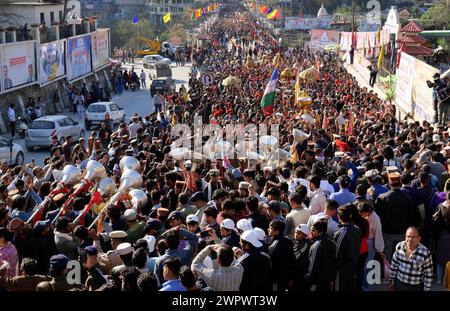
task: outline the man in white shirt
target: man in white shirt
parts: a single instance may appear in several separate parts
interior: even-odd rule
[[[133,119],[133,123],[130,125],[129,126],[130,136],[132,137],[136,137],[137,133],[137,131],[140,127],[137,116],[133,116],[132,121]]]
[[[16,117],[14,108],[14,104],[10,104],[8,109],[7,114],[8,116],[11,133],[11,137],[14,138],[15,138],[15,129]]]
[[[142,88],[146,88],[146,75],[143,69],[142,69],[140,74],[140,78],[141,86]]]
[[[311,192],[309,209],[311,210],[312,215],[314,215],[324,211],[325,209],[326,203],[326,199],[325,195],[323,191],[320,187],[320,182],[321,182],[320,178],[316,175],[313,175],[308,178],[310,183],[310,188]]]
[[[286,221],[285,234],[289,239],[293,240],[295,233],[295,229],[298,225],[307,223],[311,215],[311,211],[307,208],[303,202],[303,199],[301,195],[297,193],[293,193],[289,198],[289,202],[292,209],[286,216]]]
[[[311,216],[308,221],[307,224],[310,229],[312,228],[312,225],[321,219],[326,219],[327,221],[327,235],[330,237],[334,237],[335,232],[339,231],[339,227],[337,222],[333,220],[337,212],[339,205],[336,201],[332,200],[328,200],[326,206],[325,211]]]

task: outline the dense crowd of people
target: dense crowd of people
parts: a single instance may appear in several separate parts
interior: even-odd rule
[[[172,291],[369,291],[376,284],[388,284],[392,291],[428,291],[434,285],[450,289],[450,196],[448,189],[450,155],[449,132],[446,126],[397,119],[394,105],[382,101],[371,90],[360,88],[336,55],[298,48],[288,49],[280,45],[263,26],[246,13],[234,13],[218,19],[209,30],[214,41],[208,47],[192,49],[189,88],[155,96],[157,110],[147,116],[132,115],[129,124],[122,123],[114,133],[105,123],[85,141],[73,142],[69,136],[62,147],[56,138],[43,165],[29,164],[11,169],[6,162],[0,165],[0,288],[7,290]],[[279,124],[278,146],[293,156],[272,165],[246,157],[231,159],[216,154],[215,159],[183,159],[175,155],[171,130],[177,123],[192,124],[195,117],[201,117],[204,124]],[[273,59],[278,59],[279,71],[316,67],[319,77],[300,81],[300,87],[311,99],[310,106],[300,107],[294,103],[294,78],[280,76],[273,114],[263,114],[260,105],[266,84],[274,69]],[[66,276],[70,259],[78,261],[81,266],[79,282],[71,282]],[[214,71],[214,82],[208,86],[201,84],[200,73]],[[226,87],[220,83],[231,75],[241,82]],[[382,268],[372,274],[376,262]],[[310,135],[299,135],[299,130]]]

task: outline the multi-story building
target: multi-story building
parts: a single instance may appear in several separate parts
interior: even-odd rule
[[[16,1],[8,1],[1,4],[0,13],[2,15],[0,27],[8,27],[10,26],[19,27],[28,22],[28,25],[35,24],[40,24],[45,20],[46,25],[50,25],[54,22],[62,22],[63,20],[64,0],[20,0]],[[8,18],[9,15],[12,18]]]
[[[194,0],[145,0],[146,2],[148,15],[151,23],[155,25],[161,25],[163,22],[162,17],[170,12],[172,21],[176,21],[177,19],[181,19],[185,17],[184,15],[186,10],[194,7]]]

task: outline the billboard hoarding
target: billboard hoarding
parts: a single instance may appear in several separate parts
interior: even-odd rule
[[[60,40],[45,44],[41,44],[39,50],[39,81],[41,85],[53,81],[57,80],[65,75],[65,40]]]
[[[285,20],[285,29],[330,29],[331,27],[331,18],[312,18],[290,17],[286,17]]]
[[[106,28],[105,30],[99,30],[96,32],[92,33],[92,61],[94,69],[98,69],[103,67],[109,63],[109,54],[110,50],[109,41],[109,32]]]
[[[21,85],[34,83],[37,81],[35,63],[35,41],[30,41],[28,42],[23,42],[11,44],[8,44],[2,47],[1,58],[2,70],[1,74],[2,84],[2,88],[5,90],[11,89]]]
[[[314,29],[312,30],[311,31],[311,48],[314,49],[322,49],[326,46],[332,44],[339,44],[340,37],[340,33],[341,32],[337,31],[318,29]]]
[[[69,81],[83,76],[88,74],[92,71],[91,60],[91,34],[70,38],[67,41],[67,62],[66,60],[67,68],[67,77]]]

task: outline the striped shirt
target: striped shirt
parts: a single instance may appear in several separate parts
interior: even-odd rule
[[[10,278],[12,278],[18,275],[18,266],[19,260],[17,251],[15,246],[8,242],[2,247],[0,247],[0,266],[4,265],[4,261],[8,262],[9,266],[8,270],[5,273],[5,277]]]
[[[238,291],[241,283],[244,271],[243,266],[239,262],[235,260],[229,267],[224,267],[220,266],[219,269],[214,269],[208,268],[204,265],[204,261],[206,257],[210,255],[211,251],[211,247],[206,247],[195,258],[192,263],[192,270],[197,272],[200,276],[213,291]]]
[[[420,244],[418,246],[414,251],[409,258],[407,257],[406,242],[402,241],[396,245],[396,251],[393,256],[391,266],[390,281],[392,282],[396,279],[406,284],[415,285],[424,284],[424,290],[427,291],[431,289],[433,278],[433,265],[431,253],[424,245]]]

